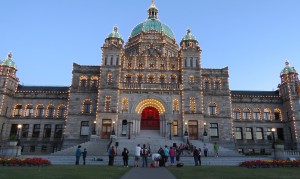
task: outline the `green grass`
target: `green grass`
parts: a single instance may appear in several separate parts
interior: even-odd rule
[[[174,174],[174,176],[178,179],[187,179],[192,178],[190,179],[203,178],[221,178],[226,179],[226,178],[230,179],[235,178],[257,178],[255,179],[268,178],[272,179],[277,178],[300,178],[300,168],[267,168],[251,169],[239,167],[207,166],[195,167],[189,166],[185,166],[181,168],[173,167],[168,167],[169,171]]]
[[[0,179],[70,179],[81,179],[85,178],[90,179],[118,179],[127,172],[129,168],[118,167],[114,166],[111,167],[107,166],[91,165],[87,165],[83,166],[83,165],[78,166],[70,165],[51,165],[53,166],[41,167],[0,167]]]

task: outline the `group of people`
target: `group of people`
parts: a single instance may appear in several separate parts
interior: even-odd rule
[[[151,167],[168,166],[168,161],[170,158],[170,166],[175,165],[175,158],[176,160],[176,166],[181,165],[180,161],[180,157],[183,153],[183,150],[188,148],[182,144],[178,147],[177,146],[169,147],[165,144],[164,150],[161,146],[157,152],[151,154],[150,146],[147,147],[144,143],[142,147],[138,144],[135,149],[134,157],[134,167],[138,167],[140,159],[142,158],[142,167],[148,167],[148,157],[151,156],[152,160]],[[195,166],[201,166],[201,148],[197,148],[196,146],[190,145],[189,147],[192,153],[193,159],[194,157]],[[79,145],[75,153],[76,159],[75,165],[79,165],[80,158],[82,154],[83,160],[83,166],[86,162],[87,151],[85,147],[83,152],[81,149],[81,146]],[[113,167],[114,163],[114,158],[116,155],[116,151],[113,145],[109,150],[109,160],[108,165]],[[122,155],[123,163],[124,167],[128,167],[129,154],[129,150],[125,147],[121,155]],[[218,157],[219,144],[214,143],[214,153],[215,157]],[[203,149],[205,158],[208,154],[208,148],[205,143]]]
[[[86,163],[87,150],[85,147],[83,152],[81,149],[81,145],[79,145],[76,150],[75,157],[76,155],[76,158],[75,165],[79,165],[79,163],[81,155],[82,155],[83,161],[83,165],[87,164]]]

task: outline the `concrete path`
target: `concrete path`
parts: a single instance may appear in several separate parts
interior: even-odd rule
[[[169,172],[165,167],[153,168],[152,168],[135,167],[130,170],[123,176],[122,175],[121,179],[158,179],[162,178],[163,179],[176,179],[174,175]]]

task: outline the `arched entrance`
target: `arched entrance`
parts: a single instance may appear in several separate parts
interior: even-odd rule
[[[141,116],[141,130],[159,130],[160,124],[160,119],[159,112],[156,108],[152,107],[147,107],[143,109]]]

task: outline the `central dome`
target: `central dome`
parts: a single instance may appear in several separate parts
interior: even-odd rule
[[[148,19],[143,22],[139,24],[132,30],[130,38],[131,37],[133,37],[143,32],[148,32],[152,30],[162,33],[167,36],[171,38],[171,39],[175,39],[172,31],[168,26],[159,21],[157,17],[158,11],[154,3],[154,1],[152,1],[152,4],[148,10],[148,15],[149,13]]]
[[[154,30],[158,32],[163,33],[169,37],[173,39],[175,39],[172,31],[168,26],[162,23],[157,19],[147,19],[147,20],[139,24],[133,29],[131,33],[131,37],[133,37],[141,33],[142,32],[147,32],[151,30]]]

